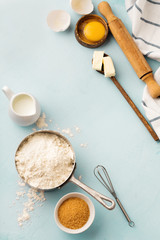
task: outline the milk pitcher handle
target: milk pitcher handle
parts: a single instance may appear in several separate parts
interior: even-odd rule
[[[7,86],[4,86],[2,89],[2,90],[9,100],[11,99],[13,95],[16,95],[12,92],[11,88],[10,90]]]

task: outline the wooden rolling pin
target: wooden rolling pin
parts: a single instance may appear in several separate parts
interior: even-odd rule
[[[153,98],[157,98],[160,94],[160,87],[154,79],[153,76],[151,67],[149,65],[142,54],[133,40],[131,36],[124,25],[121,20],[114,15],[110,6],[105,0],[98,5],[98,9],[101,14],[107,19],[110,30],[114,37],[117,42],[128,59],[135,71],[139,78],[145,82],[147,84],[148,90],[150,94]]]

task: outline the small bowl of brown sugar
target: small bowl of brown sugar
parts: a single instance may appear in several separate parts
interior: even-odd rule
[[[83,194],[76,192],[72,192],[62,197],[58,202],[55,208],[54,215],[56,223],[59,228],[65,232],[72,234],[77,234],[83,232],[89,228],[93,222],[95,215],[95,210],[94,206],[92,202],[88,197]]]

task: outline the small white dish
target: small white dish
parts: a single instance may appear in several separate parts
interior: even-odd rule
[[[89,14],[93,11],[94,7],[92,3],[92,0],[70,0],[70,4],[72,9],[77,13],[81,15],[84,15]]]
[[[67,233],[74,234],[78,234],[83,232],[87,230],[91,225],[92,224],[95,217],[95,210],[94,206],[92,202],[88,197],[83,194],[77,192],[73,192],[68,194],[67,194],[62,197],[58,202],[55,207],[54,214],[55,221],[58,227],[63,231]],[[62,203],[69,198],[72,198],[70,197],[75,197],[83,199],[88,205],[90,213],[89,219],[88,220],[84,226],[78,229],[73,229],[67,228],[60,223],[58,216],[58,210]]]
[[[50,12],[47,17],[47,23],[50,28],[55,32],[65,31],[70,25],[71,21],[71,17],[70,16],[66,11],[62,10],[54,10]]]

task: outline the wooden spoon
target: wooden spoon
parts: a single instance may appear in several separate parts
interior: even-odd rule
[[[155,132],[144,117],[134,103],[126,92],[114,76],[113,77],[109,77],[116,86],[121,93],[132,108],[139,118],[144,125],[147,129],[155,141],[158,141],[159,139],[156,133]],[[96,71],[102,74],[104,74],[104,73],[103,66],[101,71]],[[109,56],[106,54],[104,54],[104,56]],[[92,61],[93,63],[93,60]]]

